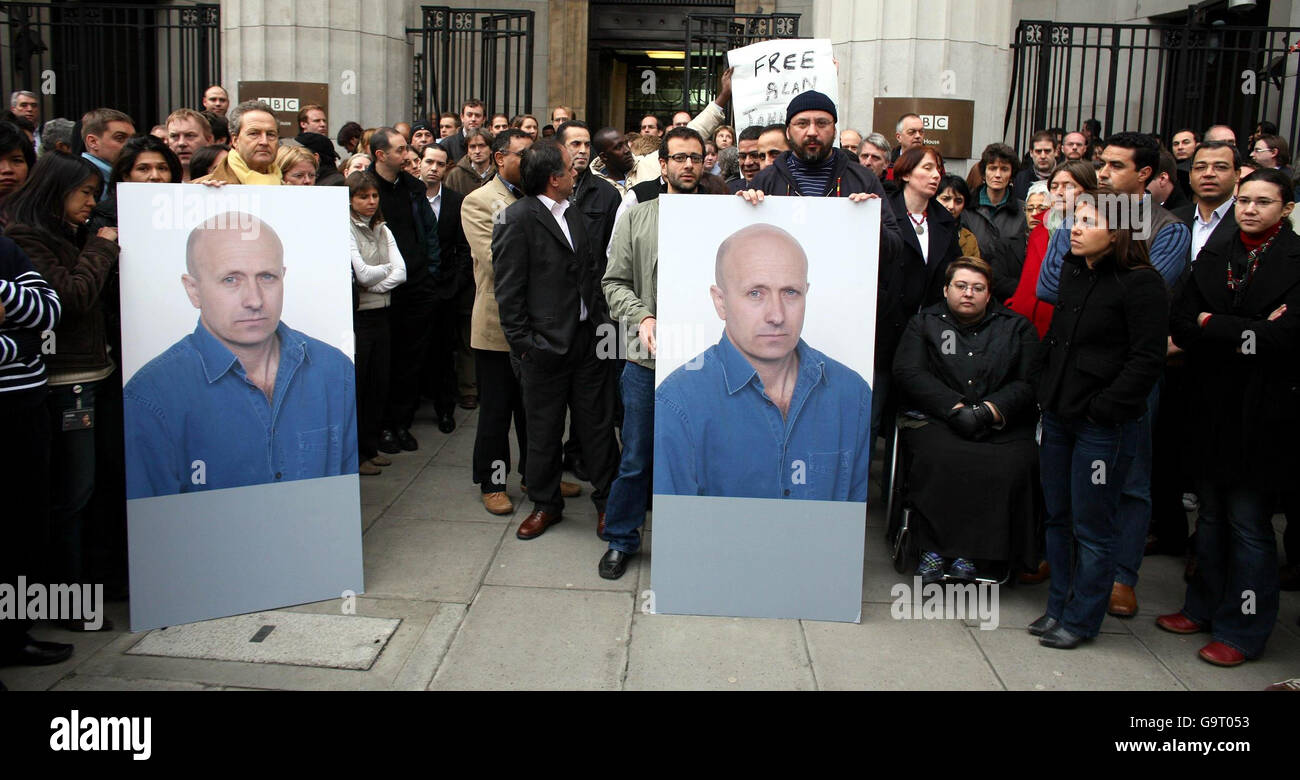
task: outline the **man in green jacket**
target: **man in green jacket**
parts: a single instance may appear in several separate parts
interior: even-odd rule
[[[620,384],[624,409],[622,435],[623,449],[617,477],[612,486],[606,508],[605,538],[610,546],[599,562],[598,573],[604,579],[618,579],[624,574],[629,559],[640,550],[640,528],[644,523],[653,455],[654,417],[654,356],[656,352],[656,285],[658,246],[659,203],[657,198],[635,205],[617,222],[610,243],[608,263],[602,286],[613,319],[627,330],[626,361]],[[659,151],[661,173],[671,194],[694,194],[703,169],[704,143],[700,135],[688,126],[669,130]]]

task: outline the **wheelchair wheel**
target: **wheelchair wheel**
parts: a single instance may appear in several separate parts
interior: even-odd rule
[[[912,514],[912,509],[904,509],[896,536],[893,541],[892,552],[893,564],[896,571],[901,574],[915,573],[919,560],[919,551],[914,533],[910,527],[910,522]]]

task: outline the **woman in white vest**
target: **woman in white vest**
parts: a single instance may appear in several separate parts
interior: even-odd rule
[[[389,318],[390,291],[406,280],[406,267],[390,230],[384,225],[379,206],[378,183],[372,173],[361,171],[350,174],[346,179],[350,201],[349,240],[354,288],[354,319],[359,461],[359,474],[376,475],[392,461],[379,453],[378,446],[382,412],[387,400],[390,365],[390,341]]]

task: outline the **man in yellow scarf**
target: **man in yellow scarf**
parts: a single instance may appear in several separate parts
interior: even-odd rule
[[[231,135],[232,149],[222,162],[207,175],[194,181],[201,183],[220,181],[230,184],[251,184],[280,185],[282,181],[281,171],[275,163],[278,147],[278,124],[270,106],[260,101],[244,101],[229,112],[228,119]]]

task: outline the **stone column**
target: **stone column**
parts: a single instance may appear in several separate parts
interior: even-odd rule
[[[316,82],[329,84],[329,128],[332,136],[346,121],[357,121],[366,127],[411,120],[413,47],[406,40],[408,5],[404,0],[368,0],[364,4],[346,0],[221,0],[222,52],[222,81],[235,101],[242,99],[237,93],[237,82],[264,80]]]
[[[548,104],[544,106],[534,106],[534,113],[542,125],[549,123],[551,111],[557,105],[571,106],[579,118],[588,120],[587,112],[588,0],[549,0],[547,18],[549,59],[546,63]]]
[[[801,28],[816,37],[831,39],[838,63],[842,113],[839,125],[869,132],[873,122],[873,102],[876,97],[918,97],[974,100],[973,155],[990,142],[1003,140],[1003,122],[1010,81],[1010,50],[1012,0],[919,0],[903,3],[880,0],[816,0],[811,28]]]

